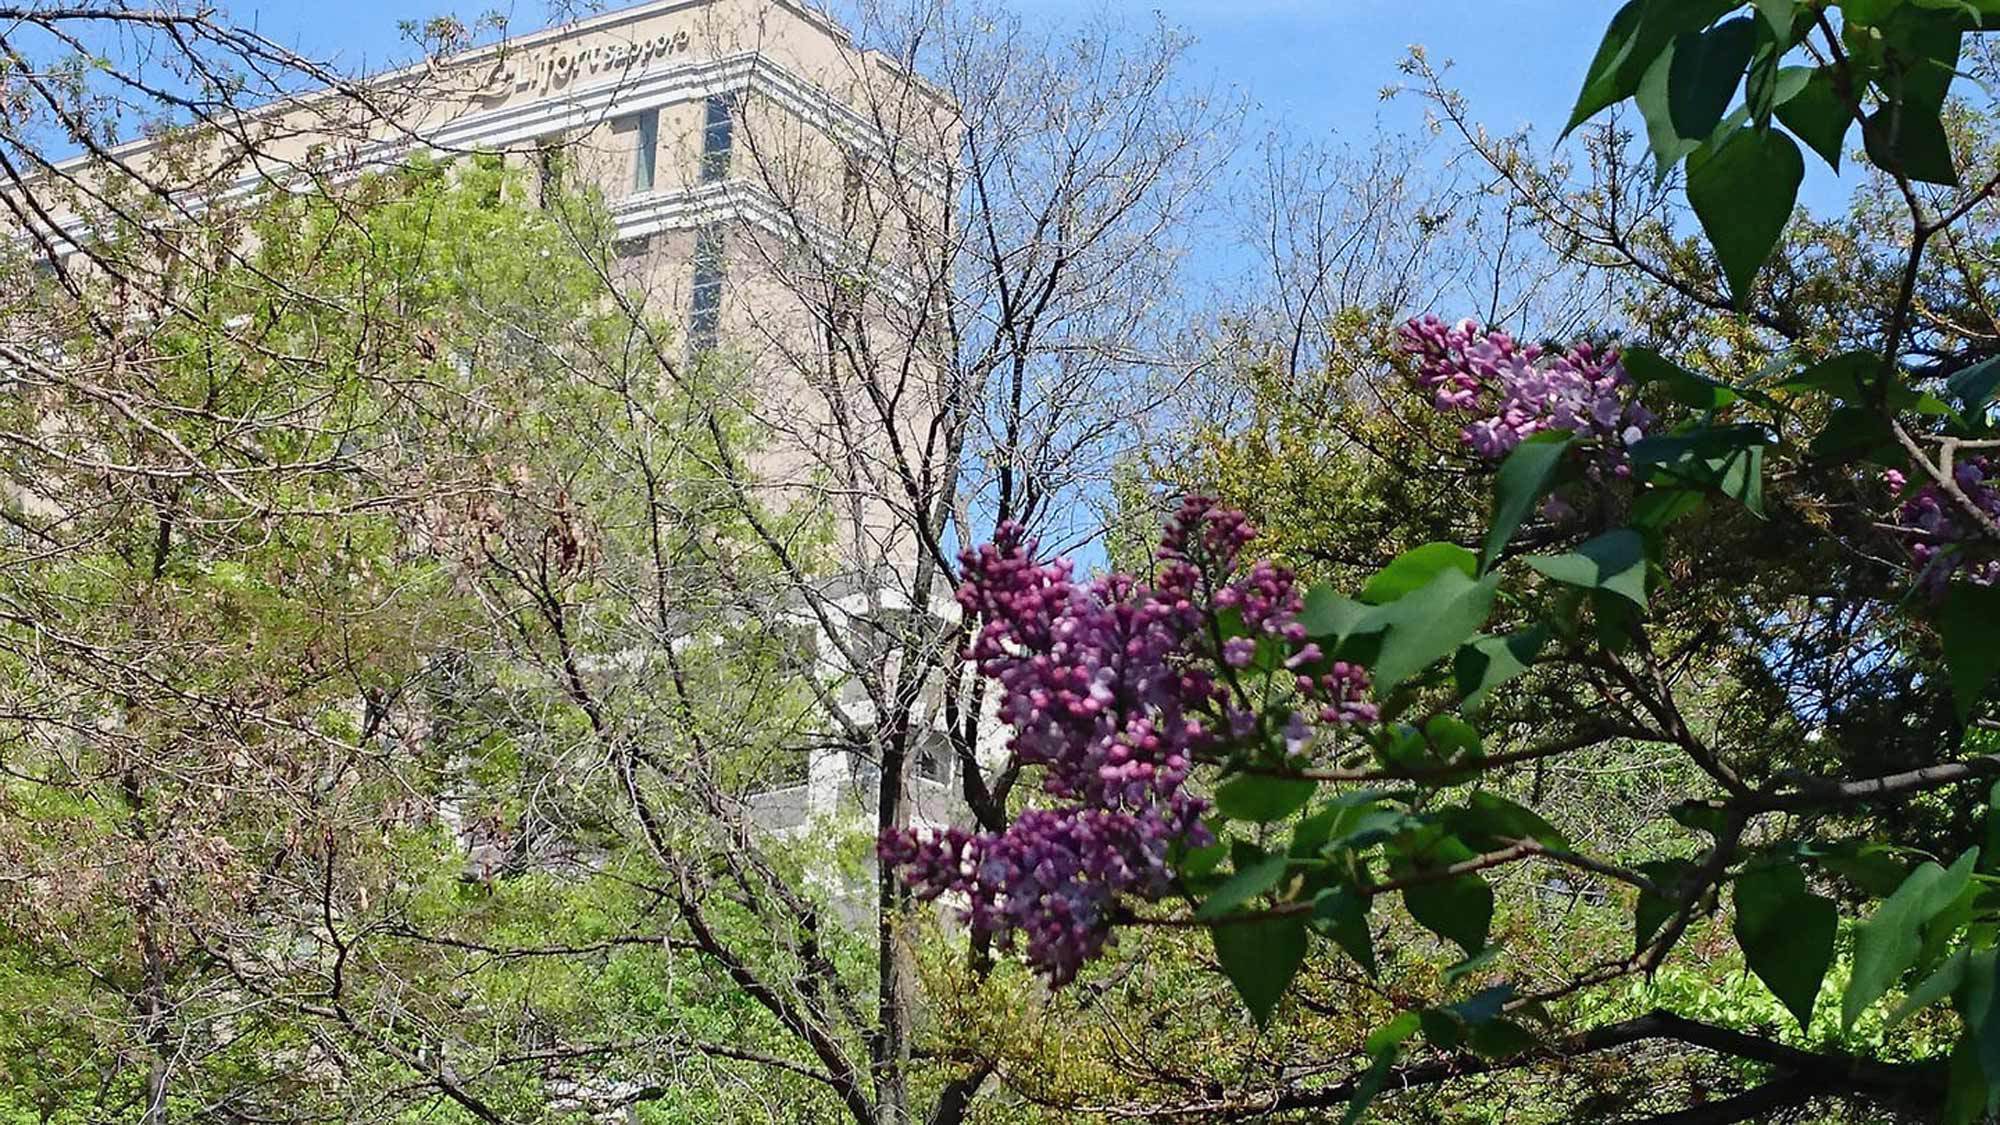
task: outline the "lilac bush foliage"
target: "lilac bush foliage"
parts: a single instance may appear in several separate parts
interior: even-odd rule
[[[1630,395],[1631,381],[1614,350],[1600,350],[1582,342],[1557,355],[1535,345],[1521,343],[1504,330],[1486,328],[1470,317],[1449,325],[1432,314],[1406,322],[1399,331],[1403,350],[1419,359],[1418,385],[1431,393],[1438,409],[1474,416],[1461,432],[1462,440],[1481,458],[1500,459],[1533,434],[1547,430],[1565,430],[1598,443],[1602,464],[1620,476],[1630,471],[1622,450],[1651,431],[1657,419]]]
[[[1079,583],[1068,560],[1035,562],[1036,545],[1016,526],[1003,526],[996,542],[962,555],[965,577],[958,601],[981,626],[965,656],[1000,685],[999,715],[1014,731],[1009,750],[1021,764],[1042,767],[1042,791],[1058,803],[1025,811],[1002,833],[890,830],[878,841],[879,856],[922,898],[961,897],[969,925],[1009,946],[1024,936],[1026,958],[1056,984],[1065,983],[1109,942],[1119,899],[1157,900],[1172,890],[1171,849],[1207,845],[1206,802],[1187,789],[1193,767],[1268,745],[1291,757],[1307,753],[1314,726],[1375,721],[1365,670],[1325,659],[1294,619],[1303,602],[1290,571],[1264,560],[1244,567],[1240,555],[1256,534],[1244,517],[1196,497],[1185,502],[1163,536],[1152,583],[1124,573]],[[1285,655],[1263,675],[1294,690],[1270,705],[1252,667],[1267,648]]]
[[[1955,573],[1983,586],[2000,583],[2000,559],[1978,557],[1967,552],[1966,546],[1984,541],[1984,531],[1942,487],[1932,480],[1911,492],[1905,474],[1891,469],[1883,475],[1893,496],[1901,500],[1894,522],[1909,535],[1908,545],[1918,574],[1918,586],[1935,596],[1942,593]],[[1953,465],[1953,477],[1960,491],[1986,514],[2000,521],[2000,481],[1991,458],[1974,457]]]

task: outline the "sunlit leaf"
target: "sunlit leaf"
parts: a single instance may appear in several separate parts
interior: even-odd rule
[[[1482,553],[1481,567],[1490,569],[1529,513],[1548,493],[1554,482],[1556,471],[1574,439],[1568,431],[1548,430],[1533,435],[1520,443],[1506,458],[1496,476],[1494,507]]]
[[[1646,604],[1647,562],[1644,537],[1630,529],[1618,529],[1592,538],[1569,553],[1557,556],[1530,556],[1524,560],[1531,568],[1556,581],[1583,588],[1605,590],[1619,595],[1643,608]]]
[[[1942,610],[1937,617],[1937,627],[1951,680],[1956,711],[1961,723],[1969,719],[1973,710],[2000,671],[2000,603],[2000,586],[1958,581],[1948,589]]]
[[[1266,1025],[1304,958],[1308,945],[1305,919],[1299,914],[1225,923],[1210,927],[1211,938],[1220,964],[1259,1027]]]
[[[1729,135],[1719,144],[1705,144],[1688,158],[1687,196],[1716,254],[1736,306],[1748,307],[1755,275],[1769,257],[1792,214],[1805,169],[1797,145],[1781,131],[1744,128]]]
[[[1851,1029],[1860,1014],[1892,987],[1903,972],[1914,964],[1922,948],[1922,927],[1954,901],[1969,882],[1980,851],[1976,847],[1961,855],[1949,870],[1934,863],[1923,863],[1855,932],[1853,972],[1843,1000],[1842,1015],[1843,1027]]]
[[[1701,29],[1738,5],[1739,0],[1630,0],[1616,12],[1593,58],[1569,120],[1564,129],[1565,135],[1596,113],[1634,94],[1644,73],[1677,35]]]
[[[1734,889],[1735,917],[1734,931],[1749,968],[1793,1014],[1802,1029],[1809,1025],[1814,1004],[1833,954],[1839,914],[1833,901],[1810,892],[1797,865],[1775,864],[1747,872],[1737,879]]]

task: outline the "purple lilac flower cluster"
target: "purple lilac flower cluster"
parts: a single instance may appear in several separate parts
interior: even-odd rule
[[[1373,723],[1379,720],[1379,708],[1367,699],[1371,684],[1367,671],[1357,665],[1336,661],[1316,679],[1306,675],[1299,675],[1296,686],[1301,694],[1321,701],[1320,722],[1330,725],[1345,725]],[[1316,646],[1308,645],[1306,650],[1317,656]]]
[[[1919,574],[1918,584],[1932,594],[1941,594],[1955,572],[1973,582],[1989,586],[2000,581],[2000,558],[1970,556],[1962,549],[1950,550],[1965,543],[1982,541],[1984,533],[1955,500],[1933,481],[1909,492],[1905,474],[1891,469],[1883,475],[1892,495],[1902,500],[1895,521],[1911,534],[1910,551]],[[2000,474],[1991,458],[1974,457],[1953,465],[1953,476],[1961,492],[1986,514],[2000,521]]]
[[[1259,637],[1293,650],[1286,661],[1300,695],[1325,723],[1368,722],[1376,718],[1365,670],[1339,662],[1329,668],[1294,619],[1303,604],[1291,573],[1266,561],[1242,568],[1238,557],[1256,534],[1243,516],[1196,497],[1183,505],[1163,536],[1154,583],[1121,574],[1079,584],[1067,559],[1040,564],[1019,527],[1002,527],[997,542],[962,555],[966,580],[957,597],[968,614],[983,622],[966,655],[1000,685],[999,713],[1015,732],[1009,747],[1018,762],[1043,767],[1043,790],[1063,804],[1025,811],[1002,833],[888,831],[879,840],[878,855],[922,898],[962,895],[969,924],[1009,946],[1023,935],[1028,959],[1058,985],[1066,982],[1110,941],[1118,898],[1158,899],[1170,889],[1169,850],[1174,845],[1201,846],[1211,839],[1200,818],[1208,805],[1185,789],[1192,765],[1217,754],[1227,740],[1247,737],[1272,718],[1238,705],[1236,674],[1254,659]],[[1288,750],[1302,750],[1311,737],[1303,716],[1289,710],[1277,721]],[[1249,636],[1232,638],[1218,653],[1212,641],[1216,613],[1238,613]]]
[[[1524,345],[1502,329],[1488,329],[1469,318],[1449,325],[1432,315],[1407,321],[1399,330],[1402,348],[1419,360],[1418,385],[1431,392],[1438,409],[1479,416],[1461,431],[1462,440],[1481,457],[1498,460],[1534,433],[1557,428],[1599,442],[1603,463],[1619,476],[1630,472],[1622,450],[1652,430],[1657,419],[1642,405],[1627,397],[1631,382],[1614,350],[1600,351],[1582,342],[1557,355],[1532,344]]]

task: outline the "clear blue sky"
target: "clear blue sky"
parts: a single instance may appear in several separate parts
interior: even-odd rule
[[[1158,0],[1128,6],[1135,23],[1155,10],[1196,37],[1190,79],[1215,82],[1238,91],[1252,105],[1251,138],[1280,123],[1301,140],[1337,139],[1365,145],[1376,129],[1412,133],[1422,127],[1423,105],[1412,96],[1384,103],[1379,93],[1402,80],[1397,65],[1412,44],[1422,43],[1434,64],[1452,63],[1448,81],[1469,99],[1472,116],[1496,134],[1529,126],[1543,143],[1552,141],[1566,119],[1581,78],[1615,8],[1616,0]],[[451,0],[230,0],[236,18],[254,18],[265,33],[315,56],[328,57],[351,68],[374,70],[409,60],[409,47],[398,41],[396,22],[449,13],[467,20],[494,4]],[[1845,193],[1823,166],[1810,160],[1805,199],[1817,209],[1838,207]],[[1082,6],[1078,0],[1003,0],[1035,23],[1070,18]],[[549,22],[544,0],[497,0],[514,31],[530,31]],[[1103,561],[1095,543],[1079,552],[1086,566]]]
[[[1358,136],[1371,130],[1379,113],[1391,125],[1414,125],[1416,107],[1381,106],[1377,92],[1397,79],[1396,64],[1409,44],[1422,41],[1436,57],[1456,60],[1458,81],[1488,125],[1502,129],[1531,123],[1546,131],[1559,128],[1575,86],[1614,5],[1590,0],[1163,0],[1129,6],[1135,18],[1155,9],[1196,36],[1196,76],[1217,78],[1240,89],[1267,113],[1287,117],[1301,127]],[[288,45],[370,71],[409,57],[396,32],[397,21],[447,13],[466,18],[497,5],[459,0],[232,0],[231,13]],[[540,0],[500,0],[497,6],[520,31],[548,22]],[[1014,7],[1025,14],[1066,14],[1078,10],[1074,0],[1015,0]]]
[[[1156,10],[1195,36],[1192,77],[1237,88],[1255,108],[1257,129],[1283,121],[1304,137],[1364,142],[1378,125],[1394,131],[1416,130],[1421,124],[1421,106],[1411,97],[1383,103],[1379,91],[1401,79],[1396,66],[1410,44],[1422,43],[1434,62],[1452,61],[1451,83],[1468,96],[1475,118],[1497,133],[1530,125],[1541,138],[1553,138],[1567,116],[1576,88],[1616,4],[1610,0],[1156,0],[1152,3],[1108,4],[1140,21]],[[498,9],[517,31],[533,30],[550,22],[544,0],[231,0],[232,14],[304,53],[372,71],[409,60],[410,48],[398,37],[397,22],[450,13],[466,19]],[[1824,167],[1811,160],[1804,198],[1817,209],[1837,207],[1845,193]],[[1012,7],[1030,17],[1066,18],[1084,6],[1073,0],[1011,0]]]

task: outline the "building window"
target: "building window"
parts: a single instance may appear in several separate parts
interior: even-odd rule
[[[954,755],[953,749],[945,735],[927,731],[920,739],[916,748],[915,772],[918,777],[942,785],[950,784],[953,774]]]
[[[862,169],[855,156],[850,153],[844,156],[841,202],[841,218],[842,230],[850,233],[854,231],[860,220],[861,200],[864,185]]]
[[[717,343],[724,281],[723,233],[719,224],[709,224],[699,230],[696,241],[689,332],[690,348],[694,355],[713,350]]]
[[[536,158],[540,205],[545,208],[552,207],[560,190],[563,177],[563,155],[560,139],[550,138],[538,142]]]
[[[657,108],[639,113],[636,119],[636,146],[632,187],[635,192],[651,191],[654,186],[655,177],[659,116]]]
[[[857,747],[847,751],[850,781],[861,795],[871,800],[879,791],[881,772],[880,765]]]
[[[706,183],[719,181],[727,177],[733,143],[734,98],[731,94],[710,95],[706,103],[701,170],[701,182]]]

